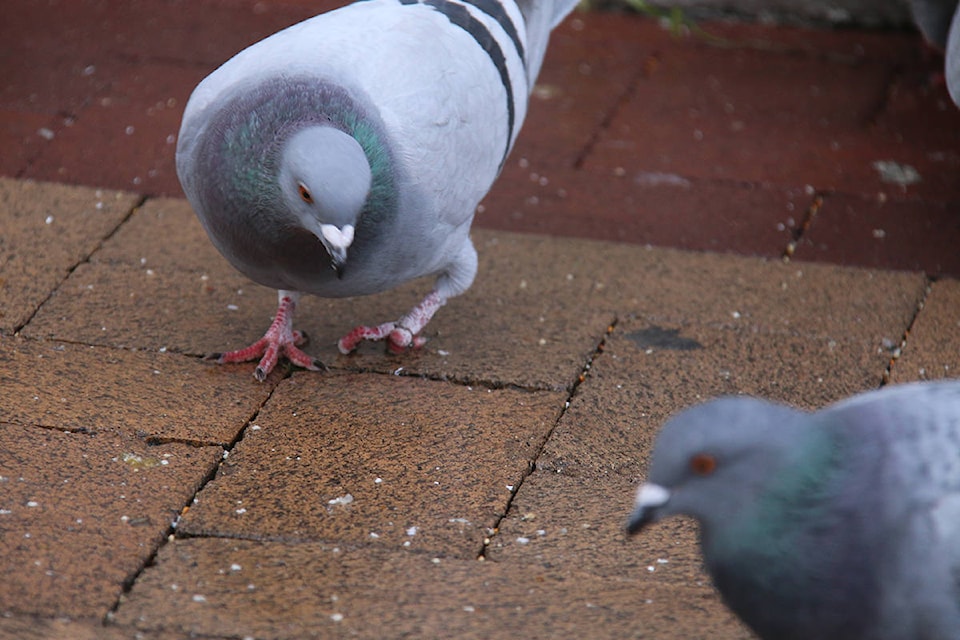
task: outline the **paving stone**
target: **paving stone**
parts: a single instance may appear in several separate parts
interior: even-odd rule
[[[102,433],[119,432],[159,440],[182,440],[194,443],[214,444],[231,442],[263,403],[281,375],[273,374],[266,384],[258,384],[235,366],[220,368],[178,355],[120,350],[0,336],[0,376],[4,389],[4,404],[0,418],[1,422]]]
[[[604,126],[644,69],[641,63],[650,48],[666,41],[670,36],[651,21],[624,20],[620,15],[576,12],[551,33],[550,42],[543,66],[532,94],[525,123],[510,160],[525,163],[534,162],[533,170],[572,168],[580,163],[591,148],[598,129]]]
[[[40,113],[14,112],[0,108],[0,142],[5,151],[0,157],[0,175],[18,177],[23,173],[25,167],[36,158],[49,141],[43,136],[49,136],[60,121],[58,117]]]
[[[900,357],[894,363],[891,370],[891,381],[897,383],[958,377],[960,370],[960,280],[944,278],[931,283],[930,292],[908,335]]]
[[[502,176],[483,204],[474,224],[485,228],[674,247],[695,250],[721,251],[780,258],[814,197],[803,189],[779,189],[757,185],[691,180],[675,174],[640,172],[621,175],[606,171],[523,167],[519,161],[509,161]],[[712,223],[689,225],[683,221],[701,218],[707,210]],[[598,206],[598,190],[602,192],[602,205]]]
[[[112,58],[96,63],[97,73],[109,78],[109,86],[95,95],[71,121],[71,125],[60,128],[38,156],[23,173],[25,177],[41,180],[54,180],[78,184],[101,185],[147,193],[180,193],[174,165],[176,136],[184,107],[191,90],[203,77],[203,71],[193,68],[172,67],[167,60],[158,64],[140,60],[129,62]],[[105,139],[110,141],[108,151],[104,146]]]
[[[0,178],[0,332],[9,334],[18,330],[76,265],[90,255],[104,239],[116,228],[135,206],[139,196],[132,194]]]
[[[536,471],[525,479],[486,554],[490,560],[501,562],[537,562],[550,567],[588,566],[599,575],[628,578],[650,573],[649,580],[690,585],[710,580],[702,573],[695,526],[691,520],[663,523],[628,541],[623,530],[639,482],[644,477],[656,435],[668,417],[686,407],[720,395],[750,394],[813,409],[880,385],[890,356],[876,353],[871,340],[849,336],[842,342],[806,337],[708,328],[696,325],[655,326],[636,319],[621,322],[608,339],[537,461]]]
[[[120,228],[89,260],[94,263],[105,262],[112,264],[119,263],[141,267],[166,270],[175,269],[205,273],[234,271],[211,243],[189,203],[183,198],[160,198],[148,198]]]
[[[615,308],[619,318],[635,315],[655,324],[692,322],[722,328],[812,336],[837,340],[848,335],[872,336],[877,346],[898,338],[910,322],[927,286],[922,273],[875,271],[849,268],[843,269],[801,261],[784,264],[778,261],[649,248],[639,250],[633,245],[579,241],[571,245],[574,256],[567,268],[578,277],[593,279],[597,306]]]
[[[264,539],[333,541],[345,544],[368,544],[475,559],[487,530],[504,514],[512,490],[529,468],[557,419],[568,394],[479,388],[405,377],[332,373],[324,376],[297,374],[282,383],[222,467],[222,472],[199,496],[180,528],[185,534]]]
[[[9,617],[0,617],[0,637],[21,640],[165,640],[169,638],[176,640],[190,638],[185,634],[171,634],[138,630],[130,627],[124,628],[105,625],[96,620],[84,621],[69,619],[53,619],[20,615]],[[214,640],[218,640],[217,636],[210,636]]]
[[[365,638],[400,637],[488,638],[494,636],[625,638],[747,638],[751,637],[720,604],[717,597],[707,588],[659,587],[637,580],[611,580],[593,575],[586,570],[570,571],[408,554],[381,549],[359,549],[320,543],[288,545],[217,539],[178,540],[160,550],[157,565],[144,573],[116,614],[118,622],[144,629],[233,634],[237,636],[291,638],[346,635]]]
[[[851,264],[890,269],[919,270],[931,275],[947,275],[960,276],[960,254],[955,250],[960,244],[960,218],[957,204],[946,204],[866,198],[836,194],[825,198],[812,223],[797,245],[795,257],[805,260]]]
[[[655,589],[679,587],[692,590],[687,595],[693,601],[712,591],[712,583],[704,568],[698,540],[697,522],[685,517],[672,518],[648,528],[633,538],[624,532],[639,482],[617,473],[587,476],[537,471],[525,481],[486,551],[487,562],[511,566],[522,565],[569,572],[584,570],[610,581],[625,580],[636,581]]]
[[[714,45],[709,56],[697,48],[711,45],[692,38],[688,46],[678,45],[660,55],[651,75],[642,79],[599,140],[585,167],[655,172],[721,180],[764,182],[793,186],[813,185],[817,190],[842,190],[850,193],[925,196],[955,201],[960,192],[953,177],[960,168],[960,134],[956,134],[960,113],[945,112],[953,127],[944,130],[934,156],[922,141],[905,138],[899,130],[873,130],[870,126],[884,97],[895,64],[891,61],[831,59],[830,65],[815,57],[732,45]],[[893,161],[914,167],[926,179],[907,186],[887,183],[873,165],[877,161]],[[666,119],[674,121],[671,127],[651,126]],[[926,109],[914,112],[919,119]]]
[[[4,577],[0,608],[4,613],[15,612],[52,616],[102,617],[117,600],[125,584],[140,571],[169,532],[171,524],[221,457],[220,447],[198,447],[174,443],[151,446],[141,437],[105,430],[74,433],[1,422],[0,427],[0,564]]]

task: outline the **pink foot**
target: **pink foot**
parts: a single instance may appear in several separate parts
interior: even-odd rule
[[[398,321],[384,323],[375,327],[359,326],[355,328],[347,335],[338,341],[338,347],[341,353],[345,355],[350,353],[356,349],[363,340],[378,341],[387,338],[387,347],[392,353],[400,354],[409,349],[416,349],[422,347],[428,340],[418,334],[429,321],[435,313],[446,301],[435,291],[427,295],[422,302],[409,313]]]
[[[253,344],[243,349],[207,356],[221,364],[245,362],[260,359],[254,373],[255,378],[262,383],[276,366],[280,356],[286,357],[293,365],[316,371],[325,369],[323,363],[297,348],[306,342],[306,336],[301,332],[292,329],[292,321],[297,299],[297,295],[281,295],[277,311],[274,319],[264,336]]]

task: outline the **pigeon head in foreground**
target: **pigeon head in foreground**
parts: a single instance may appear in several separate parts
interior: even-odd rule
[[[682,513],[698,519],[705,565],[725,602],[763,639],[874,640],[946,640],[960,638],[960,381],[897,386],[866,393],[812,414],[747,397],[723,398],[684,411],[668,422],[657,437],[646,483],[639,488],[627,532],[634,533],[665,517]]]
[[[328,297],[350,297],[381,292],[422,276],[436,276],[435,288],[402,319],[356,328],[337,343],[342,354],[351,352],[364,340],[387,340],[388,348],[399,352],[426,342],[419,333],[443,304],[472,285],[478,260],[468,232],[477,206],[494,182],[518,134],[551,31],[576,5],[576,0],[366,0],[318,16],[280,32],[238,53],[197,86],[185,109],[177,146],[177,171],[185,193],[214,245],[237,269],[256,282],[278,290],[279,303],[275,319],[263,338],[249,347],[215,356],[221,363],[260,359],[254,375],[262,381],[282,356],[301,367],[318,370],[322,364],[299,349],[306,337],[293,329],[293,315],[302,293]]]

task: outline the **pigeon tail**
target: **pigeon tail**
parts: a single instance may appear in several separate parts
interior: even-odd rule
[[[527,36],[527,72],[528,86],[532,89],[540,71],[547,47],[550,33],[577,5],[580,0],[518,0],[518,5],[525,20]]]

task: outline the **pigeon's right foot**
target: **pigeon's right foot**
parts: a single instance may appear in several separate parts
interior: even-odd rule
[[[425,297],[423,301],[397,322],[387,322],[374,327],[360,326],[353,329],[349,334],[338,341],[338,348],[342,354],[346,355],[355,350],[363,340],[378,341],[387,338],[387,349],[393,353],[400,354],[409,349],[421,348],[428,339],[418,335],[435,313],[446,301],[437,291],[433,291]]]
[[[307,342],[306,334],[292,329],[292,320],[298,296],[287,292],[281,292],[278,308],[274,319],[264,336],[248,347],[238,350],[207,356],[220,364],[246,362],[260,359],[258,365],[254,371],[254,377],[259,381],[263,382],[275,367],[281,355],[293,364],[308,370],[320,371],[326,368],[323,363],[302,351],[299,347]]]

